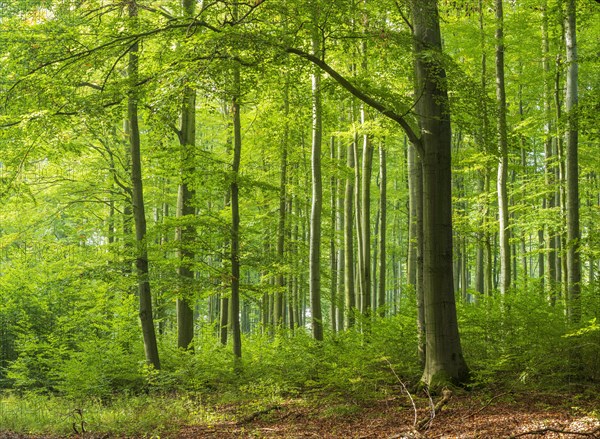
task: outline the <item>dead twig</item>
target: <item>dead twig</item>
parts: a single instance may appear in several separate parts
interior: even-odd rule
[[[513,439],[524,436],[529,435],[543,435],[549,432],[553,432],[561,434],[565,434],[582,436],[596,438],[600,438],[600,426],[591,431],[587,432],[582,432],[565,430],[557,428],[548,427],[536,430],[532,430],[513,435],[508,438]]]
[[[440,411],[450,400],[452,396],[452,392],[450,389],[444,388],[442,392],[442,398],[432,407],[431,412],[430,418],[424,418],[417,424],[416,429],[417,431],[422,430],[432,422],[435,416],[436,412]]]
[[[414,416],[413,427],[415,427],[418,419],[418,414],[416,405],[414,400],[411,394],[408,389],[404,383],[397,374],[388,358],[385,358],[385,360],[388,364],[392,372],[408,396],[410,400],[413,407],[414,412]]]
[[[266,408],[253,413],[240,420],[235,424],[238,425],[243,425],[249,423],[253,421],[259,417],[270,413],[273,411],[282,409],[282,405],[274,405]]]

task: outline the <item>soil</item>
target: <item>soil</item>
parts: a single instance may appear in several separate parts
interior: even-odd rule
[[[477,395],[464,393],[452,395],[450,400],[433,415],[428,398],[420,398],[415,401],[417,417],[415,422],[415,410],[410,400],[404,394],[371,403],[355,403],[351,402],[331,404],[324,401],[289,400],[280,405],[274,405],[255,412],[235,415],[244,411],[242,407],[223,407],[224,411],[232,413],[237,420],[209,426],[185,426],[172,433],[160,435],[160,439],[172,438],[177,439],[213,438],[218,439],[243,438],[348,438],[359,439],[384,438],[388,439],[415,438],[546,438],[600,438],[600,399],[583,400],[572,395],[509,394]],[[0,439],[51,439],[47,436],[29,436],[0,431]],[[124,439],[124,436],[110,436],[97,433],[86,433],[82,435],[73,435],[69,438],[106,439]],[[438,402],[439,396],[431,402]],[[139,439],[152,436],[138,436]]]

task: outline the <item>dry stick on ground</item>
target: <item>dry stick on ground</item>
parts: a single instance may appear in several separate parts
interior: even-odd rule
[[[417,423],[418,418],[418,414],[415,402],[411,394],[404,383],[399,377],[395,371],[389,359],[385,358],[385,360],[388,364],[392,372],[401,385],[403,389],[407,394],[412,404],[414,412],[414,416],[413,427],[415,427]]]
[[[587,432],[581,432],[564,430],[556,428],[548,427],[544,428],[525,432],[510,436],[509,439],[513,439],[524,436],[529,435],[537,435],[539,434],[544,435],[545,433],[552,432],[563,434],[577,435],[582,436],[596,438],[600,438],[600,426],[591,431]]]
[[[236,425],[243,425],[249,423],[253,421],[259,417],[270,413],[273,411],[282,409],[282,405],[274,405],[266,408],[262,410],[255,412],[236,422]]]
[[[416,427],[417,431],[424,429],[424,427],[429,425],[433,420],[435,413],[442,409],[450,400],[452,396],[452,392],[450,389],[444,388],[442,392],[443,396],[435,405],[432,410],[430,418],[425,418],[418,423]]]

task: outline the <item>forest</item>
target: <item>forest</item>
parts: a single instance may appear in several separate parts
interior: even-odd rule
[[[0,0],[0,438],[166,438],[295,437],[350,438],[600,437],[600,85],[600,1],[591,0]]]

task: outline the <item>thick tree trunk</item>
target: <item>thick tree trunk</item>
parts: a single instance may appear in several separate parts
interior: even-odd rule
[[[136,241],[136,256],[135,263],[137,272],[139,303],[139,313],[142,329],[146,361],[156,369],[160,369],[160,363],[157,345],[152,309],[152,299],[149,280],[149,270],[146,235],[146,221],[142,179],[140,133],[138,118],[138,97],[135,90],[138,74],[138,54],[139,46],[137,42],[130,47],[128,67],[128,77],[131,83],[127,101],[127,114],[126,131],[129,138],[131,161],[132,201]],[[131,0],[128,6],[130,17],[136,21],[138,14],[138,8],[135,0]]]
[[[451,134],[445,73],[443,67],[430,56],[424,54],[432,50],[441,51],[441,40],[437,2],[433,0],[421,1],[413,0],[412,7],[416,55],[415,64],[417,91],[415,95],[420,97],[416,107],[419,118],[423,172],[423,190],[424,270],[423,274],[427,349],[425,369],[421,380],[429,386],[436,387],[448,381],[463,382],[468,379],[469,371],[463,357],[458,330],[452,272],[451,160]]]
[[[497,181],[499,217],[500,273],[499,287],[501,294],[506,294],[509,290],[511,283],[511,257],[508,202],[507,186],[508,174],[508,142],[507,135],[504,63],[504,49],[503,0],[495,0],[496,18],[496,95],[498,110],[498,176]]]
[[[567,304],[568,318],[571,323],[579,323],[581,319],[581,305],[580,300],[581,290],[580,231],[579,208],[580,204],[579,195],[578,140],[578,123],[577,116],[578,94],[578,69],[576,27],[576,13],[575,0],[567,0],[567,11],[565,19],[565,33],[567,72],[566,79],[566,93],[565,104],[567,117],[566,146],[566,199],[567,221],[567,259],[568,285]]]

